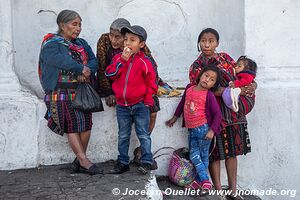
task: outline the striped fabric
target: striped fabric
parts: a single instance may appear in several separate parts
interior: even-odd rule
[[[84,113],[75,109],[73,109],[72,104],[73,99],[75,94],[75,90],[62,90],[64,89],[58,91],[52,92],[45,95],[45,102],[47,109],[47,111],[45,115],[45,119],[48,120],[48,127],[54,132],[62,136],[64,133],[78,133],[86,131],[91,130],[92,126],[92,113]]]
[[[75,94],[75,92],[68,91],[70,92],[66,93],[62,93],[55,91],[49,93],[44,96],[44,100],[45,102],[50,101],[55,101],[53,102],[60,101],[69,101],[67,100],[71,101],[74,100]]]

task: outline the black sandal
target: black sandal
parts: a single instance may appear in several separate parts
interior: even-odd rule
[[[82,173],[88,174],[90,175],[103,174],[103,170],[98,167],[94,164],[88,169],[87,169],[83,167],[80,165],[79,168],[79,172]]]

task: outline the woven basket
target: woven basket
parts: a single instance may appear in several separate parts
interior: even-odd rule
[[[171,182],[175,184],[180,186],[184,186],[190,183],[194,180],[196,176],[196,172],[194,167],[192,163],[188,160],[188,149],[186,148],[181,148],[175,151],[174,151],[170,160],[168,172],[168,176]]]

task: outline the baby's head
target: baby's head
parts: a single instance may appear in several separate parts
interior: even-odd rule
[[[246,56],[240,56],[238,60],[237,61],[235,68],[236,73],[239,73],[244,70],[250,70],[255,73],[256,73],[257,69],[257,66],[256,62],[252,60]]]
[[[201,87],[207,89],[207,90],[216,91],[221,82],[221,73],[218,67],[214,65],[208,65],[202,69],[196,81],[196,82],[199,86],[199,83]]]

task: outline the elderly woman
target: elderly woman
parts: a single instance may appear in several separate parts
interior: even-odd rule
[[[96,72],[98,68],[98,62],[91,48],[85,40],[78,37],[81,31],[81,24],[82,20],[80,16],[77,12],[70,10],[63,10],[57,15],[58,34],[47,34],[44,38],[41,48],[39,62],[39,70],[40,80],[45,93],[44,99],[47,109],[45,117],[48,122],[48,127],[54,132],[60,135],[66,133],[70,145],[76,157],[73,163],[72,167],[75,172],[87,173],[92,175],[102,173],[100,169],[87,158],[86,154],[92,127],[92,113],[85,113],[72,108],[72,103],[78,83],[88,81],[92,73]]]
[[[229,189],[233,191],[233,195],[236,191],[237,177],[237,156],[241,155],[245,155],[251,151],[249,136],[247,129],[247,121],[246,116],[252,109],[254,105],[255,96],[253,95],[248,96],[247,94],[252,94],[256,88],[256,82],[241,88],[242,92],[240,97],[239,106],[239,112],[236,113],[227,107],[220,96],[221,96],[224,90],[228,85],[231,80],[234,80],[234,72],[235,62],[227,53],[217,53],[216,50],[219,44],[219,35],[217,31],[211,28],[207,28],[200,33],[197,44],[198,48],[201,53],[191,66],[189,74],[190,82],[195,83],[197,78],[199,75],[202,68],[209,64],[215,64],[220,68],[223,76],[221,84],[218,90],[215,94],[217,97],[221,110],[223,119],[222,121],[223,129],[220,135],[216,136],[216,146],[211,154],[209,167],[213,183],[217,190],[221,190],[220,173],[220,160],[225,160],[225,164],[228,178]],[[243,199],[237,195],[236,196],[232,195],[231,199]]]
[[[112,22],[110,28],[109,33],[102,34],[98,41],[97,46],[97,57],[99,61],[98,82],[99,80],[99,91],[100,95],[105,97],[106,103],[109,106],[115,106],[116,103],[115,96],[112,90],[112,83],[104,74],[107,66],[111,63],[112,58],[117,54],[122,52],[124,47],[124,37],[121,33],[120,28],[130,26],[130,24],[125,18],[119,18]],[[151,109],[151,115],[149,129],[150,134],[155,126],[156,116],[157,112],[160,110],[158,97],[154,96],[154,105]],[[151,54],[149,49],[146,45],[142,50],[145,54],[151,61],[153,63],[154,69],[156,72],[156,80],[157,84],[161,84],[164,82],[158,76],[157,65]]]

